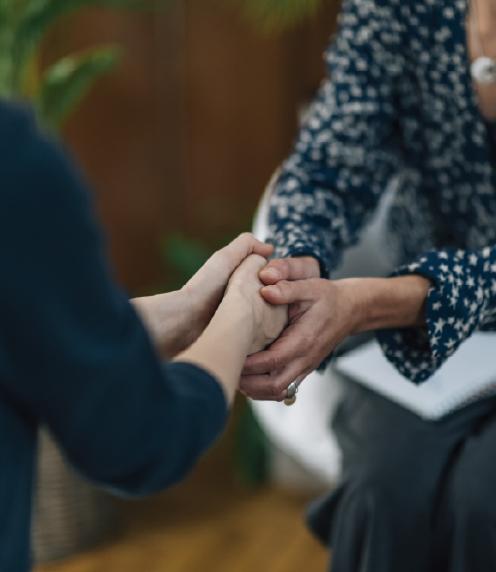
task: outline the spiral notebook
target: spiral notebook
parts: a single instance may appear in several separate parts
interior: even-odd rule
[[[436,420],[479,399],[496,394],[496,333],[477,332],[465,341],[451,358],[428,380],[420,385],[416,385],[400,374],[385,357],[377,341],[371,341],[337,359],[334,366],[336,370],[420,416],[429,420]]]

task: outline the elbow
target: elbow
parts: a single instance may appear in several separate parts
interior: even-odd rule
[[[107,465],[107,469],[103,473],[100,466],[95,471],[86,471],[86,476],[116,496],[131,498],[141,498],[158,493],[180,482],[190,474],[207,448],[209,443],[195,441],[181,446],[178,442],[173,446],[168,445],[161,448],[159,452],[138,464],[128,465],[119,463]],[[121,469],[117,469],[120,464]]]
[[[153,495],[161,492],[179,483],[188,476],[197,464],[198,457],[185,458],[181,463],[173,464],[166,460],[160,460],[129,475],[108,479],[101,483],[105,489],[117,496],[121,497],[137,499]]]
[[[144,498],[161,492],[181,482],[194,468],[196,462],[192,462],[182,467],[176,467],[172,471],[170,467],[160,471],[156,468],[123,477],[111,479],[100,480],[99,484],[110,493],[121,498],[136,499]]]

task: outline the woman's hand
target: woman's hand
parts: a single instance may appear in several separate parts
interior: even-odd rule
[[[253,399],[281,401],[285,399],[287,387],[293,382],[299,383],[310,373],[318,367],[340,342],[356,330],[358,323],[358,312],[359,304],[354,289],[345,287],[344,281],[338,282],[317,278],[293,281],[282,281],[275,285],[264,287],[261,292],[266,301],[272,304],[289,304],[289,324],[280,337],[266,350],[249,357],[245,365],[240,387],[242,392]]]
[[[272,246],[258,241],[251,233],[243,233],[228,245],[213,254],[200,270],[191,278],[181,291],[187,299],[190,310],[189,322],[188,326],[191,330],[191,338],[190,343],[199,336],[211,319],[222,299],[228,283],[233,273],[244,260],[251,255],[256,255],[266,263],[273,250]]]
[[[249,353],[251,354],[262,350],[278,338],[287,323],[288,317],[288,310],[287,305],[272,305],[267,303],[259,293],[263,285],[258,276],[259,272],[266,266],[267,261],[259,255],[251,255],[241,264],[231,277],[226,293],[225,303],[240,304],[250,308],[252,317],[253,338]]]
[[[394,278],[357,278],[334,281],[311,277],[318,272],[317,260],[310,258],[291,258],[271,261],[259,275],[267,286],[261,290],[262,296],[271,304],[289,304],[289,325],[269,349],[250,356],[245,364],[241,386],[243,393],[255,399],[281,400],[285,398],[288,385],[293,382],[299,383],[322,363],[341,341],[353,334],[376,329],[414,326],[423,324],[425,299],[431,285],[428,280],[420,276],[406,276]]]
[[[283,305],[271,306],[263,300],[260,294],[261,283],[257,274],[266,265],[266,260],[256,254],[247,258],[234,273],[230,280],[226,294],[211,320],[202,334],[186,351],[177,356],[175,360],[193,363],[212,373],[223,387],[227,399],[230,404],[238,387],[241,373],[247,355],[252,351],[257,351],[262,349],[279,335],[287,322],[287,307]]]
[[[242,261],[252,254],[260,255],[264,260],[272,254],[273,247],[257,240],[249,233],[244,233],[222,249],[214,253],[204,265],[180,291],[136,299],[132,301],[162,356],[170,358],[182,351],[196,340],[208,324],[221,301],[227,285],[232,274]]]

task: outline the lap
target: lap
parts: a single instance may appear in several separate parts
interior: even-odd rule
[[[496,498],[493,493],[496,480],[496,407],[492,412],[481,418],[460,445],[447,472],[446,495],[450,500],[446,501],[453,507],[470,507],[475,510],[483,508],[496,513]]]
[[[489,463],[496,476],[496,454],[492,456],[491,451],[496,443],[496,398],[481,401],[456,412],[437,422],[427,421],[371,391],[348,379],[343,379],[343,397],[334,417],[332,424],[343,453],[343,482],[368,481],[393,493],[408,490],[408,497],[425,496],[442,486],[447,474],[458,472],[456,486],[460,480],[467,482],[485,478],[475,476],[470,468],[474,466],[480,467],[479,473],[483,473]],[[488,456],[495,460],[488,462]]]
[[[432,561],[432,571],[447,570],[461,572],[492,572],[496,567],[496,498],[493,491],[496,478],[496,412],[494,411],[482,418],[479,422],[459,446],[446,471],[446,476],[434,516],[434,535]]]
[[[496,398],[481,401],[454,413],[438,422],[429,422],[350,380],[343,380],[343,396],[333,419],[333,427],[341,447],[343,456],[343,473],[341,482],[332,494],[314,503],[309,512],[309,524],[317,536],[334,547],[334,560],[338,570],[351,570],[348,560],[349,554],[360,554],[369,551],[362,546],[364,537],[375,538],[380,535],[382,546],[391,546],[390,555],[377,555],[377,565],[370,570],[413,570],[426,569],[432,542],[436,542],[430,532],[437,514],[441,514],[438,540],[440,545],[449,544],[449,518],[446,514],[447,507],[476,506],[496,506],[490,490],[496,475],[496,405]],[[446,554],[440,553],[439,557],[444,562]]]

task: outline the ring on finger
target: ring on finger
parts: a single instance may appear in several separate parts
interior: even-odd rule
[[[288,387],[287,390],[286,397],[284,400],[284,404],[288,406],[289,406],[293,405],[296,401],[296,395],[298,391],[298,386],[296,382],[292,382]]]

